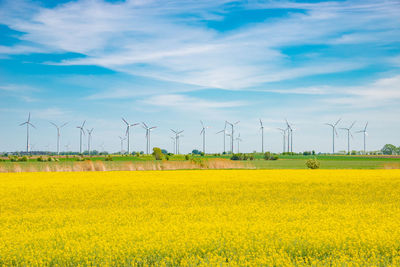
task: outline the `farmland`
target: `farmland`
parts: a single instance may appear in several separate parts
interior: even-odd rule
[[[178,171],[118,172],[0,173],[0,265],[159,265],[175,266],[212,265],[319,265],[399,265],[400,229],[400,170],[185,170]]]
[[[255,160],[237,161],[230,160],[231,155],[207,155],[203,157],[194,155],[174,155],[160,161],[156,161],[152,155],[128,156],[115,155],[111,156],[112,161],[105,161],[109,157],[103,156],[95,156],[82,158],[85,162],[76,162],[80,157],[74,156],[49,156],[57,160],[57,162],[37,162],[38,156],[32,156],[25,162],[12,162],[7,158],[3,158],[3,162],[0,161],[0,172],[49,171],[91,171],[146,170],[198,169],[235,169],[239,168],[248,169],[305,169],[307,159],[314,158],[320,161],[322,169],[400,169],[400,158],[397,156],[359,156],[337,155],[318,155],[314,156],[292,155],[279,155],[279,160],[264,160],[262,153],[248,154],[253,156]],[[43,156],[45,160],[48,156]]]

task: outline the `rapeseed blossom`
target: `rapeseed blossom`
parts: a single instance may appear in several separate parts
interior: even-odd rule
[[[400,266],[400,170],[196,170],[189,171],[103,172],[49,173],[18,173],[0,174],[0,265],[19,265],[34,266],[53,265],[86,266],[90,265],[173,266],[239,266],[368,265]]]

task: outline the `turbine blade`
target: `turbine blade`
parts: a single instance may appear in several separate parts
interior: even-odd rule
[[[367,121],[364,129],[364,131],[366,131],[368,124],[368,123]]]
[[[357,121],[354,121],[349,128],[349,130],[353,127],[356,122]]]
[[[336,126],[341,120],[341,118],[339,118],[339,120],[333,125]]]
[[[125,122],[125,124],[129,125],[129,124],[124,118],[120,118]]]
[[[27,122],[30,122],[31,113],[29,112],[28,118]]]
[[[175,130],[171,129],[170,130],[176,134],[177,132]]]
[[[57,128],[59,127],[55,124],[56,123],[51,122],[48,123],[50,123]]]
[[[18,125],[21,126],[25,124],[27,124],[27,122],[25,122]]]
[[[238,121],[234,123],[236,125],[241,122],[239,121]]]
[[[147,128],[149,127],[145,124],[147,123],[142,122],[143,125]]]
[[[85,119],[81,127],[83,128],[86,122],[86,121]]]
[[[157,128],[157,126],[152,126],[154,127],[150,127],[149,130]]]
[[[204,125],[202,120],[200,120],[202,126],[204,129]]]
[[[69,123],[67,122],[63,124],[60,128],[61,128],[67,125]]]

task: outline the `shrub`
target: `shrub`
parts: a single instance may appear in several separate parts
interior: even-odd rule
[[[233,154],[230,159],[233,160],[241,160],[242,159],[242,155],[240,154]]]
[[[166,161],[167,159],[167,162],[170,158],[168,154],[165,156]]]
[[[317,159],[313,158],[315,159],[308,159],[306,162],[306,166],[310,169],[319,169],[320,167],[320,163]]]
[[[185,155],[185,160],[189,160],[189,155]]]
[[[105,161],[113,161],[113,157],[112,159],[111,155],[107,155],[105,158]]]
[[[28,157],[26,156],[24,156],[20,158],[19,157],[18,161],[25,162],[29,161],[28,160]]]
[[[162,160],[163,156],[163,154],[160,148],[156,147],[153,148],[153,153],[152,153],[156,160]]]
[[[46,160],[41,156],[37,158],[37,161],[42,162],[43,162]]]
[[[278,155],[270,153],[271,152],[265,152],[264,155],[264,159],[267,160],[276,160],[278,159]]]

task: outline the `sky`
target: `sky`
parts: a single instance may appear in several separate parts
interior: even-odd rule
[[[332,144],[332,129],[325,124],[342,119],[338,127],[348,127],[355,120],[351,149],[361,150],[363,145],[362,134],[354,132],[362,130],[368,120],[367,150],[379,150],[385,143],[400,144],[400,1],[296,1],[162,0],[103,1],[99,0],[49,1],[0,0],[0,151],[20,151],[25,149],[26,128],[18,126],[31,114],[31,121],[37,128],[31,130],[32,150],[56,150],[57,131],[50,121],[59,124],[69,122],[61,131],[61,150],[79,150],[79,126],[85,119],[87,129],[94,128],[91,148],[113,152],[121,150],[119,136],[126,134],[122,116],[131,123],[144,122],[150,126],[158,126],[152,133],[151,145],[172,151],[171,129],[184,130],[181,140],[181,152],[187,153],[202,147],[200,119],[208,126],[206,138],[206,152],[223,152],[223,136],[215,133],[224,129],[224,121],[239,122],[234,132],[241,136],[240,152],[261,151],[260,118],[264,124],[265,151],[282,152],[282,136],[278,128],[285,128],[285,118],[293,125],[293,147],[296,152],[312,150],[330,153]],[[131,151],[145,151],[145,129],[136,125],[131,130]],[[346,131],[338,129],[336,151],[347,149]]]

